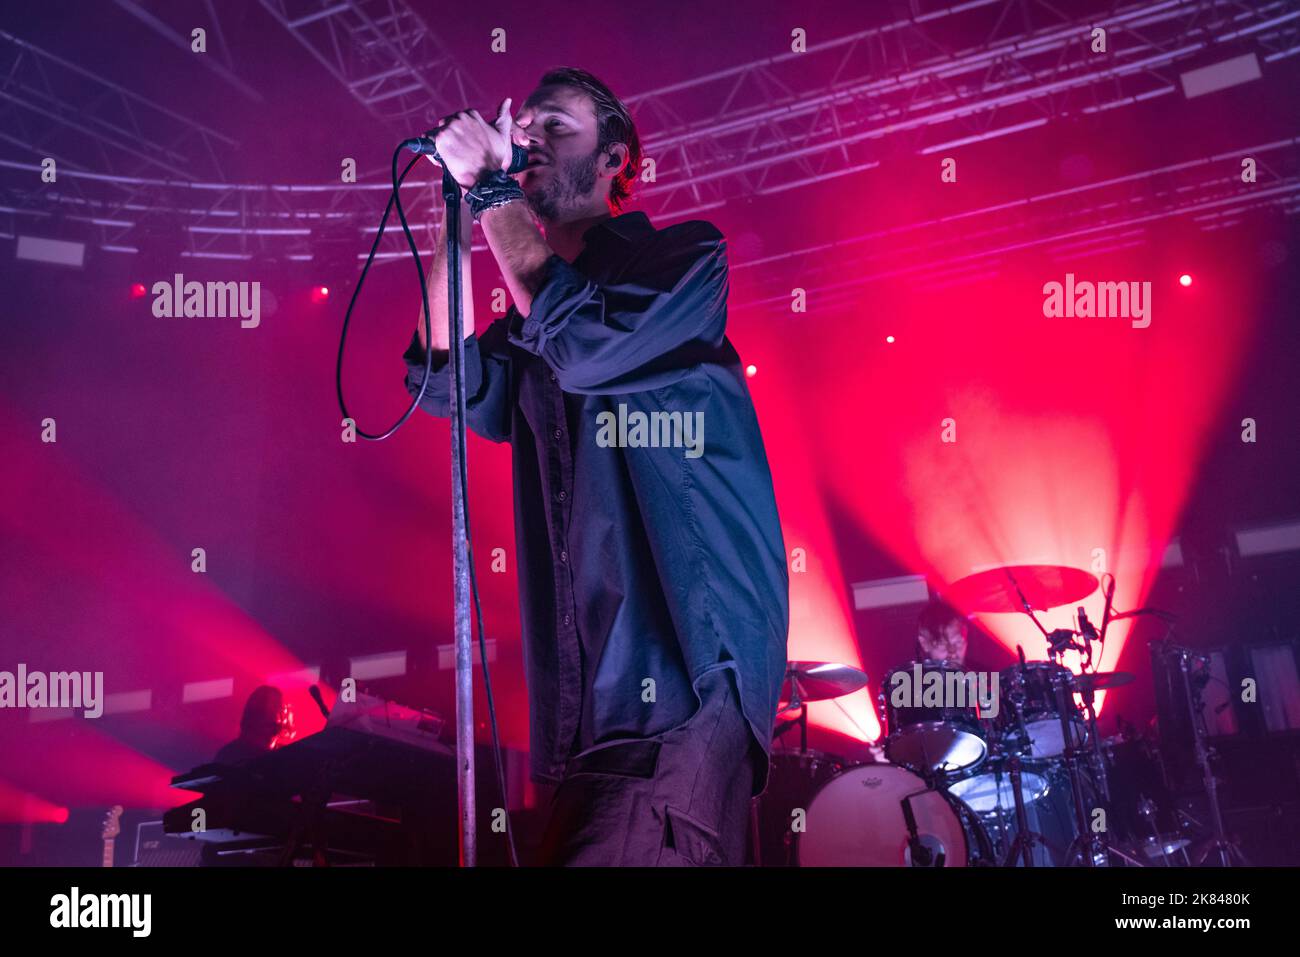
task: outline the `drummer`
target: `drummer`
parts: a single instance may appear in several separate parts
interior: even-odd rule
[[[962,668],[965,662],[968,645],[969,624],[967,618],[944,602],[934,599],[924,608],[918,619],[916,639],[919,657],[946,662],[953,667]]]

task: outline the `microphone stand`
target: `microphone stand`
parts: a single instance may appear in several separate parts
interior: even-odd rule
[[[463,310],[460,258],[460,225],[462,190],[453,177],[443,169],[442,196],[445,203],[444,232],[447,245],[448,287],[449,370],[451,375],[450,406],[452,483],[452,524],[456,698],[456,743],[458,799],[460,823],[460,865],[475,868],[477,860],[472,654],[470,612],[470,577],[465,496],[467,492]]]

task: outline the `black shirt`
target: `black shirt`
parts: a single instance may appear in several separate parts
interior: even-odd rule
[[[213,759],[214,763],[229,765],[235,765],[269,753],[269,749],[250,744],[242,738],[237,738],[223,746],[217,753]]]
[[[695,220],[657,231],[641,211],[606,219],[584,233],[584,249],[572,265],[553,254],[526,319],[514,308],[465,345],[467,426],[486,439],[511,442],[524,654],[530,705],[531,764],[535,779],[557,782],[569,757],[601,743],[662,733],[686,722],[700,706],[695,684],[705,672],[721,667],[734,668],[745,717],[758,744],[767,753],[786,661],[789,578],[770,471],[739,357],[724,335],[728,281],[725,240],[713,225]],[[432,377],[420,407],[434,416],[449,417],[447,351],[435,351]],[[423,380],[425,355],[415,334],[406,355],[406,388],[415,396]],[[767,762],[761,762],[754,792],[766,782]]]

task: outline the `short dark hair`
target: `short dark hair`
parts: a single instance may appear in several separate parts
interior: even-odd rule
[[[609,202],[615,211],[621,211],[629,198],[641,163],[641,146],[635,124],[627,108],[604,83],[587,71],[571,67],[558,67],[546,72],[539,81],[539,86],[564,85],[580,89],[591,97],[594,103],[597,129],[597,150],[602,152],[615,143],[624,143],[628,150],[628,162],[610,184]]]
[[[935,599],[930,602],[922,611],[917,622],[917,632],[931,638],[940,638],[951,623],[957,622],[962,628],[968,627],[968,619],[954,608],[945,602]]]

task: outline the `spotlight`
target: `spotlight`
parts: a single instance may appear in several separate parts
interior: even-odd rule
[[[311,295],[312,301],[317,304],[327,302],[330,292],[329,287],[324,285],[312,286]]]
[[[144,284],[139,282],[134,282],[130,288],[130,295],[132,299],[136,299],[143,298],[146,294],[147,290]]]
[[[746,374],[748,377],[752,377],[757,374],[757,369],[755,365],[750,364],[746,368]]]
[[[1184,287],[1189,287],[1192,283],[1192,278],[1190,274],[1185,273],[1179,276],[1179,283]]]
[[[895,342],[895,337],[891,335],[886,337],[886,342],[891,344]]]

